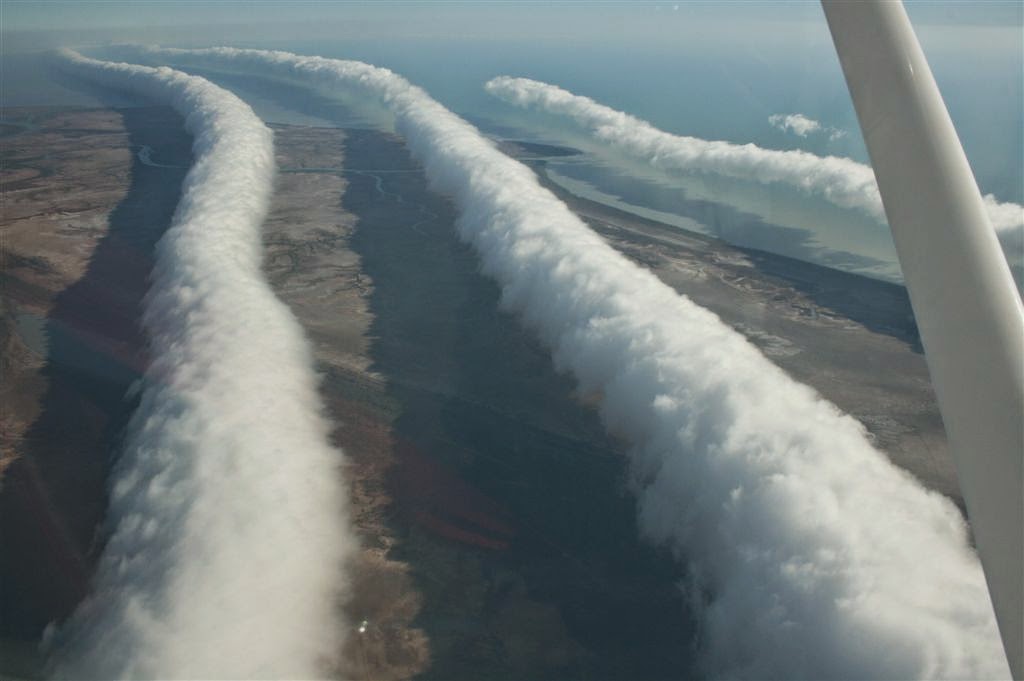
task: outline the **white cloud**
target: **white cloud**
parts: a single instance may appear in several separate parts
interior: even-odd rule
[[[801,114],[774,114],[769,117],[769,121],[772,126],[782,131],[790,131],[801,137],[805,137],[809,134],[821,131],[822,127],[820,123]]]
[[[613,250],[537,180],[528,168],[498,152],[478,131],[393,72],[361,63],[262,51],[215,48],[191,51],[153,49],[144,54],[180,63],[244,70],[298,80],[332,91],[350,90],[389,106],[412,152],[423,163],[433,187],[450,195],[459,208],[458,233],[478,251],[484,272],[501,284],[503,305],[516,313],[551,349],[557,368],[574,374],[583,393],[602,395],[600,412],[607,427],[630,441],[632,487],[637,497],[641,532],[650,541],[669,547],[686,573],[687,593],[701,617],[702,631],[697,647],[707,676],[718,678],[990,678],[1008,674],[982,571],[969,545],[960,513],[946,498],[928,491],[871,446],[862,426],[773,365],[737,332]],[[704,150],[710,162],[730,164],[731,149]]]
[[[827,134],[831,142],[846,136],[846,131],[829,126],[824,126],[819,122],[802,114],[774,114],[769,117],[769,124],[783,132],[791,132],[797,136],[804,137],[813,134]]]
[[[55,636],[54,676],[74,679],[267,678],[318,678],[327,674],[322,664],[335,658],[346,632],[336,614],[343,589],[342,563],[356,543],[347,523],[347,498],[338,473],[343,456],[328,444],[328,425],[322,416],[310,349],[297,322],[271,291],[261,272],[262,246],[260,228],[267,209],[274,173],[272,134],[240,99],[204,80],[172,70],[96,61],[65,51],[61,67],[84,79],[174,105],[194,138],[194,163],[187,176],[173,223],[160,242],[143,321],[151,343],[152,362],[145,375],[141,403],[130,425],[125,449],[113,472],[108,515],[111,534],[99,566],[93,592]]]
[[[485,86],[488,92],[512,104],[568,117],[598,142],[664,170],[708,172],[765,184],[782,183],[816,194],[841,207],[857,209],[884,223],[885,215],[872,168],[849,159],[831,156],[821,157],[802,151],[783,151],[764,149],[753,144],[740,145],[666,133],[639,119],[552,85],[528,79],[502,76],[489,81]],[[1006,247],[1007,239],[1024,230],[1024,207],[1013,203],[999,203],[992,197],[985,197],[990,219]],[[806,122],[789,124],[788,129],[803,130],[806,135],[821,128],[817,122],[800,116]],[[778,119],[785,125],[788,117]]]

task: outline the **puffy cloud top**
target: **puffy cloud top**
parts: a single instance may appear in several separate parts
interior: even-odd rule
[[[801,114],[774,114],[769,117],[769,121],[772,126],[784,131],[789,130],[798,136],[805,137],[809,134],[820,131],[822,127],[820,123]]]

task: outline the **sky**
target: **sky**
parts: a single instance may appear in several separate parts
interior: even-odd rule
[[[6,0],[3,6],[3,31],[9,33],[24,31],[68,31],[84,36],[93,31],[100,40],[121,29],[146,30],[192,27],[203,29],[232,27],[233,37],[270,38],[325,37],[457,37],[470,35],[492,39],[520,39],[527,35],[533,40],[565,39],[578,41],[609,40],[626,43],[672,41],[683,35],[689,40],[698,39],[707,25],[726,24],[740,36],[785,37],[779,26],[818,21],[822,12],[816,2],[485,2],[463,1],[401,2],[293,2],[242,0],[203,2],[184,0],[150,0],[139,2],[81,0]],[[1020,27],[1023,19],[1021,2],[909,2],[908,10],[917,25],[1002,28]],[[704,41],[718,42],[705,33]]]

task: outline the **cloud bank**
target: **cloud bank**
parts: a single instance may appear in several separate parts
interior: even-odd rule
[[[73,679],[318,678],[341,649],[345,632],[338,618],[343,562],[355,543],[348,526],[346,493],[340,481],[341,453],[328,444],[329,426],[321,413],[311,351],[296,320],[272,293],[261,272],[261,227],[272,188],[274,165],[272,134],[241,100],[205,80],[169,69],[95,61],[65,50],[60,65],[74,76],[171,105],[182,115],[193,138],[194,163],[185,180],[173,223],[160,242],[143,320],[151,345],[152,362],[145,374],[140,406],[132,419],[124,451],[112,474],[108,516],[110,534],[91,595],[54,637],[53,676]]]
[[[790,132],[800,137],[806,137],[811,134],[822,133],[827,133],[830,140],[836,140],[846,135],[846,131],[829,126],[824,126],[818,121],[799,113],[794,114],[772,114],[768,119],[771,126],[783,132]]]
[[[666,133],[641,120],[555,86],[530,79],[502,76],[491,80],[484,86],[488,93],[514,105],[567,117],[598,142],[662,170],[708,172],[763,184],[782,183],[818,195],[840,207],[857,209],[885,224],[886,219],[872,168],[852,160],[832,156],[822,157],[803,151],[784,151],[764,149],[753,144],[738,145],[722,141],[711,141]],[[1002,235],[1024,231],[1024,206],[1012,203],[1000,203],[991,195],[985,195],[985,201],[993,227]],[[805,134],[814,130],[804,126]]]
[[[947,499],[924,488],[870,445],[863,426],[778,369],[736,331],[612,249],[551,193],[541,187],[530,169],[502,154],[474,128],[393,72],[356,62],[263,51],[215,48],[191,51],[150,49],[146,54],[174,62],[269,73],[333,90],[354,89],[386,105],[435,189],[449,194],[460,209],[458,233],[478,251],[483,271],[501,284],[503,305],[516,313],[549,346],[558,369],[573,372],[582,393],[600,395],[604,425],[631,441],[631,485],[637,497],[640,530],[647,539],[670,548],[687,574],[685,592],[703,623],[697,651],[712,678],[991,678],[1009,675],[981,568],[968,543],[963,518]]]

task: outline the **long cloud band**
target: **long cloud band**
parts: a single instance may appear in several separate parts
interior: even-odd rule
[[[152,361],[146,372],[140,405],[130,425],[125,449],[113,473],[108,515],[111,534],[100,563],[93,593],[56,636],[55,676],[73,678],[316,678],[329,672],[325,664],[337,658],[345,632],[337,613],[343,589],[343,562],[355,544],[348,523],[346,493],[341,480],[342,454],[328,444],[329,428],[320,407],[311,351],[296,320],[272,293],[262,274],[261,224],[267,212],[275,168],[272,133],[239,98],[205,80],[169,69],[96,61],[65,50],[61,66],[73,75],[108,87],[127,90],[177,109],[194,139],[192,164],[172,224],[159,243],[143,321],[151,346]]]
[[[822,157],[803,151],[784,151],[765,149],[752,144],[740,145],[722,141],[711,141],[664,132],[644,121],[553,85],[529,79],[502,76],[490,80],[485,86],[487,92],[513,105],[566,117],[598,142],[663,170],[709,172],[764,184],[783,183],[821,196],[840,207],[856,209],[884,223],[885,215],[873,172],[870,167],[850,159],[831,156]],[[1000,203],[991,194],[983,197],[993,226],[1000,233],[1019,231],[1024,227],[1024,207],[1014,203]]]

